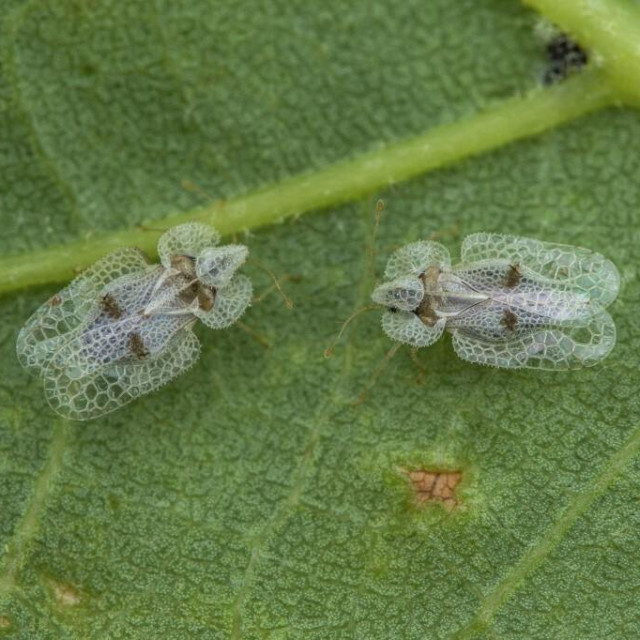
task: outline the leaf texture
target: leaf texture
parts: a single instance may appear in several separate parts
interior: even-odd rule
[[[48,286],[5,297],[0,302],[0,638],[60,639],[99,638],[628,638],[637,636],[640,414],[637,357],[640,346],[637,215],[639,115],[631,109],[608,109],[551,132],[372,195],[367,199],[243,237],[253,256],[283,277],[293,311],[273,293],[248,311],[245,324],[272,344],[269,349],[238,327],[221,332],[198,329],[203,348],[199,364],[173,383],[106,418],[84,424],[68,424],[50,413],[38,380],[20,368],[14,349],[17,332],[35,308],[58,289]],[[544,67],[543,46],[534,34],[538,16],[514,3],[486,0],[280,2],[175,0],[144,1],[6,0],[0,11],[0,253],[13,254],[63,244],[88,233],[126,228],[198,205],[202,197],[183,186],[190,181],[217,199],[241,195],[481,111],[539,83]],[[521,235],[592,248],[614,261],[623,276],[620,297],[611,307],[619,343],[601,367],[573,372],[503,371],[460,362],[447,338],[418,353],[421,371],[403,349],[384,369],[362,404],[351,406],[390,347],[375,313],[361,316],[328,360],[322,354],[344,318],[365,304],[391,250],[435,233],[457,261],[463,236],[481,231]],[[460,472],[453,505],[416,501],[410,471]],[[376,199],[385,203],[372,261],[371,241]],[[247,267],[258,293],[271,285],[265,274]]]

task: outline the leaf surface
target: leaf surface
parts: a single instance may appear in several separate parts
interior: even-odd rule
[[[640,345],[637,224],[639,115],[632,109],[608,108],[552,131],[327,211],[253,233],[245,239],[253,256],[277,273],[296,276],[283,282],[295,305],[290,312],[273,293],[250,309],[245,324],[273,344],[268,349],[237,327],[216,334],[201,327],[202,357],[186,376],[108,417],[84,424],[66,423],[50,413],[39,381],[20,369],[14,353],[16,333],[32,311],[58,288],[50,285],[7,296],[0,301],[0,550],[0,638],[626,638],[638,636],[637,583],[640,420],[637,356]],[[544,66],[543,45],[534,32],[538,16],[515,3],[487,0],[276,2],[6,0],[0,12],[0,210],[2,255],[34,252],[96,234],[129,229],[202,204],[202,196],[183,186],[192,182],[216,199],[257,193],[301,172],[312,176],[328,166],[487,110],[538,85]],[[448,337],[418,354],[422,372],[404,349],[387,365],[362,404],[351,406],[390,347],[375,314],[365,314],[348,331],[330,360],[322,356],[343,318],[365,303],[390,251],[435,232],[456,257],[462,237],[477,231],[501,232],[590,247],[613,259],[624,277],[620,297],[611,309],[618,328],[618,346],[601,366],[571,373],[511,372],[472,366],[455,358]],[[410,473],[423,470],[459,473],[454,502],[417,502]],[[385,201],[373,262],[371,250],[375,202]],[[247,268],[259,292],[271,286],[263,272]]]

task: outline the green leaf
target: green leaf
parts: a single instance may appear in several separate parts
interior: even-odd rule
[[[274,2],[6,0],[0,10],[0,202],[0,291],[15,291],[0,300],[0,638],[632,638],[639,635],[636,599],[640,477],[638,261],[636,146],[640,123],[636,110],[605,106],[628,98],[619,78],[633,53],[627,37],[620,54],[554,88],[540,88],[545,46],[535,34],[538,15],[516,4],[493,0]],[[203,350],[199,364],[175,382],[108,417],[82,424],[64,422],[49,411],[39,381],[20,369],[13,351],[17,332],[32,311],[58,288],[48,283],[64,279],[115,244],[154,245],[158,228],[183,217],[214,220],[227,234],[288,217],[290,221],[246,235],[252,255],[280,275],[295,306],[290,311],[274,293],[249,309],[245,325],[271,342],[270,349],[236,326],[220,333],[199,329]],[[393,247],[436,233],[455,255],[465,234],[482,230],[526,235],[593,248],[616,261],[624,279],[620,297],[611,309],[620,334],[613,354],[598,368],[566,373],[514,372],[471,366],[457,359],[447,338],[417,354],[420,369],[404,349],[386,366],[361,404],[351,403],[365,389],[390,346],[374,313],[361,316],[349,329],[329,360],[322,356],[343,319],[367,302],[376,277]],[[612,45],[581,5],[557,0],[557,20],[583,37],[595,60]],[[419,503],[411,479],[422,471],[461,473],[452,499]],[[385,202],[373,261],[371,241],[377,199]],[[270,287],[268,276],[248,266],[258,292]],[[188,184],[196,184],[218,202],[209,203]],[[554,10],[546,0],[530,0],[540,10]],[[296,217],[319,207],[325,213]]]

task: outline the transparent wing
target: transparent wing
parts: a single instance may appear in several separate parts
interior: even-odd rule
[[[24,367],[39,369],[46,365],[52,356],[75,329],[81,325],[94,307],[103,289],[115,280],[124,276],[143,273],[149,268],[148,260],[143,252],[134,248],[127,248],[109,254],[84,271],[65,288],[41,305],[29,319],[18,335],[16,349],[19,360]]]
[[[212,226],[201,223],[194,222],[179,225],[168,230],[161,236],[158,242],[158,253],[162,264],[168,269],[171,265],[171,257],[177,255],[186,255],[194,258],[203,250],[214,246],[218,244],[220,240],[219,234]]]
[[[584,248],[540,241],[533,239],[499,234],[477,233],[466,237],[462,245],[461,254],[462,262],[466,264],[487,260],[503,260],[514,266],[523,266],[544,277],[584,291],[593,300],[605,307],[617,297],[620,283],[620,276],[614,264],[602,255]]]
[[[403,276],[418,276],[425,272],[428,267],[433,264],[438,265],[441,269],[450,267],[450,256],[448,250],[442,245],[436,242],[430,241],[421,241],[406,245],[394,252],[390,257],[387,263],[385,274],[385,279],[394,279]]]
[[[111,318],[138,316],[148,303],[156,296],[160,296],[156,290],[156,286],[160,278],[165,271],[161,265],[153,265],[144,272],[127,274],[108,284],[101,290],[94,305],[99,307],[95,315],[102,315],[104,320]]]
[[[404,311],[385,311],[382,316],[382,327],[385,333],[391,338],[402,343],[410,345],[419,348],[428,346],[432,344],[441,336],[446,324],[446,318],[438,320],[433,326],[427,326],[417,317],[415,313]]]
[[[235,275],[225,287],[216,290],[214,304],[213,308],[209,311],[205,311],[201,309],[194,310],[194,313],[202,322],[211,328],[216,329],[226,328],[236,322],[242,315],[250,303],[252,294],[252,285],[250,279],[243,275]]]
[[[56,370],[62,371],[66,377],[78,379],[115,364],[154,358],[163,352],[175,334],[194,321],[193,315],[181,314],[169,314],[146,316],[137,313],[119,320],[105,319],[101,316],[96,317],[94,321],[76,330],[51,357],[43,375],[47,375]]]
[[[162,351],[145,359],[123,362],[118,362],[90,368],[90,372],[82,373],[79,369],[50,365],[44,372],[45,394],[52,409],[66,418],[76,420],[86,420],[99,417],[115,410],[136,398],[157,389],[188,369],[197,361],[200,349],[199,341],[188,325],[171,338]]]
[[[550,323],[544,319],[534,315],[528,317],[518,312],[508,316],[503,305],[493,305],[489,307],[479,305],[463,319],[450,320],[448,327],[452,330],[454,349],[460,358],[475,363],[507,368],[529,368],[549,370],[562,370],[582,368],[594,365],[607,356],[615,344],[616,336],[615,325],[606,310],[598,309],[567,325]]]
[[[452,272],[440,275],[439,283],[445,293],[443,297],[443,306],[451,307],[452,311],[456,310],[456,305],[464,307],[465,297],[471,299],[480,294],[496,302],[529,314],[533,314],[556,321],[569,321],[573,318],[580,318],[586,313],[592,313],[593,306],[600,308],[598,301],[594,301],[586,291],[570,282],[552,280],[541,275],[522,265],[516,266],[504,260],[496,259],[479,261],[468,264],[457,265]]]

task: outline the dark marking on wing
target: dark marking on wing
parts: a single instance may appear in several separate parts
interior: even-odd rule
[[[516,287],[519,283],[521,279],[521,272],[518,264],[511,264],[508,269],[505,281],[505,286],[508,288],[512,288]]]
[[[204,311],[210,311],[214,307],[216,292],[214,288],[205,286],[206,285],[200,285],[197,294],[199,307]]]
[[[434,326],[439,319],[432,305],[432,296],[426,292],[419,306],[414,312],[426,326]],[[441,272],[437,265],[430,265],[420,276],[425,292],[433,290],[437,282],[439,276]]]
[[[100,302],[102,309],[106,315],[113,319],[119,319],[123,316],[121,308],[115,299],[111,294],[106,294],[101,297]]]
[[[178,254],[172,256],[170,260],[171,266],[175,269],[189,278],[194,278],[196,275],[195,263],[194,258],[186,255]]]
[[[129,336],[129,341],[128,345],[130,350],[138,359],[142,359],[148,356],[149,352],[144,343],[139,333],[131,333]]]
[[[518,320],[517,315],[508,309],[505,309],[502,317],[500,321],[500,324],[510,331],[514,332]]]
[[[425,295],[417,310],[414,312],[425,325],[430,327],[435,325],[439,319],[439,318],[431,304],[431,296]]]

